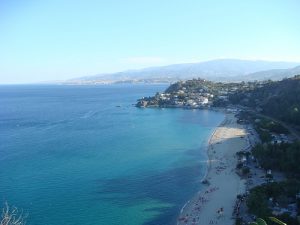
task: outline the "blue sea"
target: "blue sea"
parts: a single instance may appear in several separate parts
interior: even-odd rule
[[[9,85],[0,87],[0,205],[6,201],[27,213],[27,224],[32,225],[165,225],[174,224],[182,206],[202,187],[200,182],[207,169],[206,147],[209,136],[225,116],[221,113],[205,110],[161,109],[140,109],[133,106],[137,99],[143,96],[150,96],[165,89],[167,85],[113,85],[85,86]]]

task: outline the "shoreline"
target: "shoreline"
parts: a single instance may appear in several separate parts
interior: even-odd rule
[[[206,172],[202,179],[201,178],[201,183],[207,179],[209,172],[211,168],[211,158],[209,152],[211,150],[210,147],[212,138],[215,134],[215,133],[221,124],[223,124],[223,123],[226,119],[226,114],[225,117],[223,121],[216,127],[210,136],[210,138],[209,138],[206,150],[207,158],[207,167]]]
[[[235,153],[245,148],[247,144],[246,138],[247,134],[245,127],[238,124],[234,115],[236,114],[226,112],[223,110],[219,110],[224,112],[225,116],[224,120],[218,125],[212,133],[208,141],[207,152],[207,169],[205,174],[201,180],[202,185],[200,190],[188,201],[183,206],[177,218],[177,225],[200,224],[218,224],[218,222],[223,225],[233,225],[234,221],[231,216],[233,211],[234,204],[236,200],[236,196],[245,190],[245,185],[239,176],[235,173],[236,159]],[[203,181],[207,181],[207,184],[203,184]]]
[[[216,128],[214,129],[207,142],[206,150],[207,158],[207,167],[206,172],[202,179],[201,178],[201,183],[207,179],[209,171],[210,171],[211,167],[211,157],[209,153],[211,144],[212,143],[212,139],[214,136],[219,127],[223,125],[226,121],[227,117],[227,113],[225,108],[213,108],[210,110],[218,112],[222,112],[224,114],[224,118]]]

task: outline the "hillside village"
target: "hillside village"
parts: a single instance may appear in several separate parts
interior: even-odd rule
[[[141,99],[139,99],[136,105],[138,107],[150,107],[173,108],[190,108],[195,109],[204,108],[208,108],[212,106],[220,106],[229,103],[229,96],[234,94],[242,90],[247,91],[263,86],[265,82],[255,82],[227,83],[216,83],[209,81],[201,79],[192,79],[194,80],[180,81],[173,84],[162,93],[156,93],[156,95],[152,97],[144,97]]]

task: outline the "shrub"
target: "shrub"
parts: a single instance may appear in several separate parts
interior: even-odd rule
[[[24,225],[25,223],[25,217],[22,212],[21,212],[15,207],[11,207],[6,203],[5,202],[5,207],[3,208],[2,213],[0,220],[0,225]]]

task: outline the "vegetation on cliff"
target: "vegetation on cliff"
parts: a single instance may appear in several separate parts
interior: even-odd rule
[[[300,126],[300,75],[293,78],[287,79],[280,81],[275,82],[271,81],[266,82],[261,86],[259,86],[251,90],[244,90],[242,89],[237,92],[230,95],[229,99],[232,104],[237,104],[257,109],[263,113],[271,116],[278,119],[295,125]]]
[[[268,144],[260,144],[255,146],[252,150],[253,155],[256,157],[262,167],[266,169],[272,169],[281,171],[287,174],[288,177],[300,178],[300,142],[295,142],[293,143]]]

